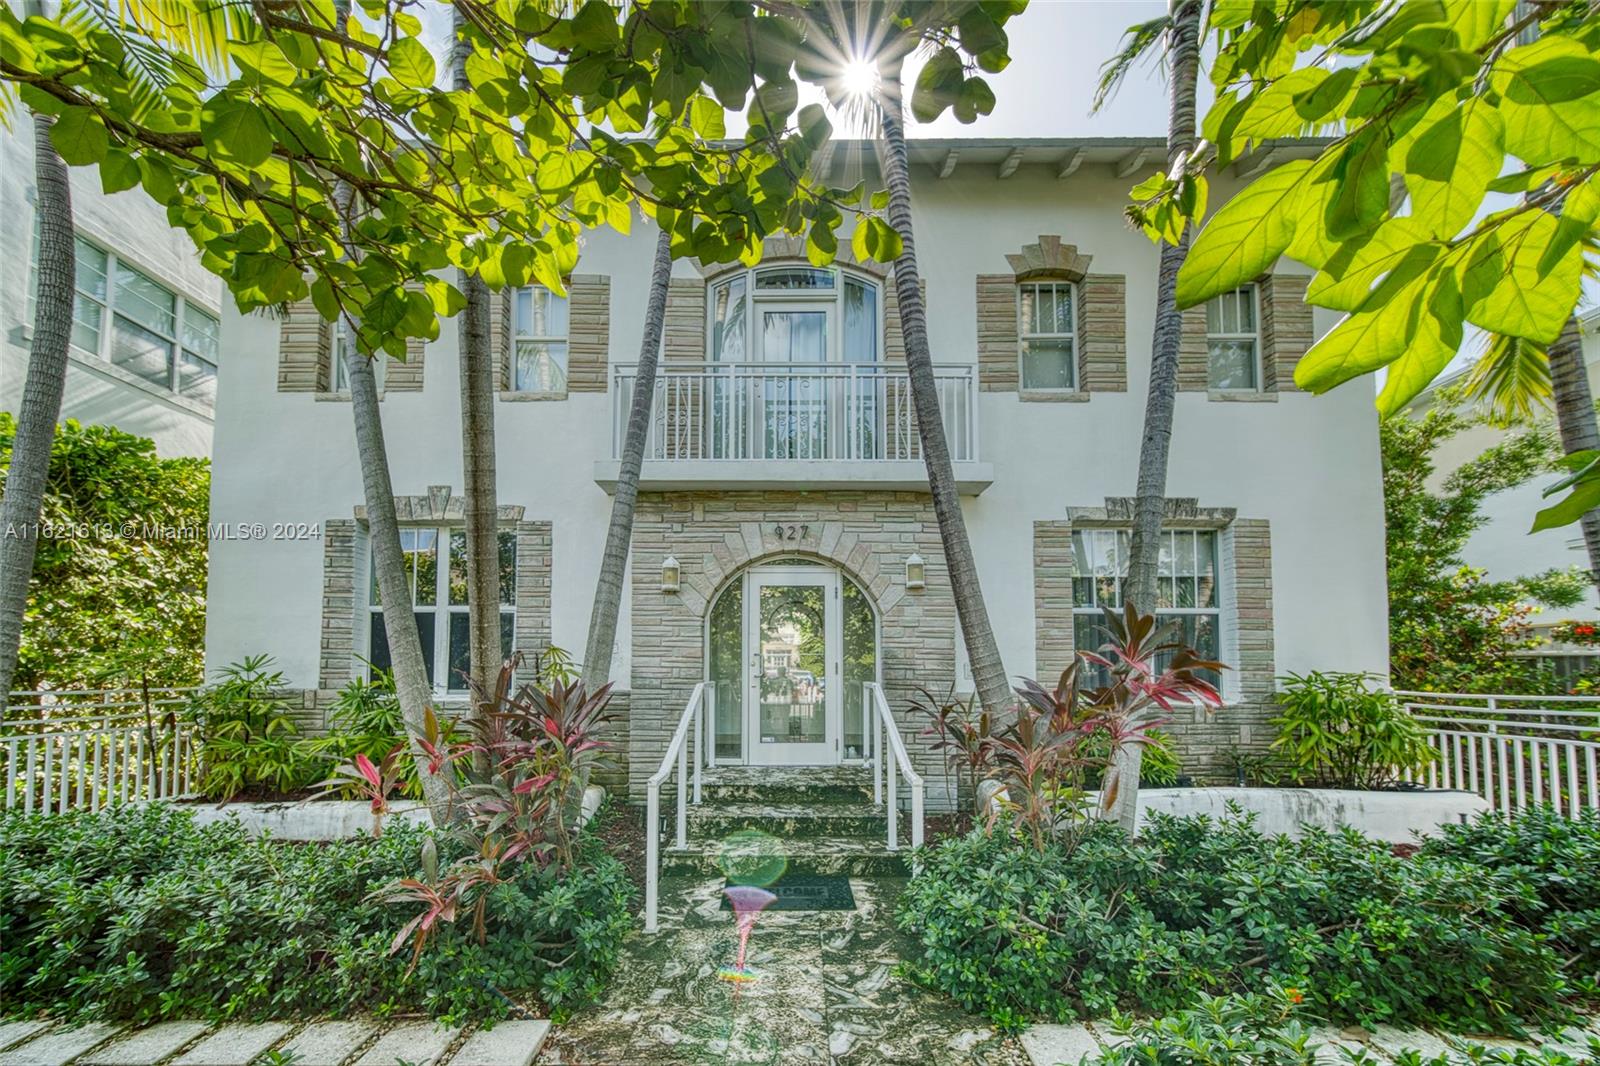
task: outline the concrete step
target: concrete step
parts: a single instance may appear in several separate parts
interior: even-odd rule
[[[744,830],[716,840],[698,841],[691,838],[689,847],[681,851],[666,845],[671,838],[665,838],[661,854],[663,875],[726,876],[735,881],[758,884],[770,883],[787,872],[834,875],[904,877],[909,873],[909,839],[903,840],[900,852],[888,852],[884,838],[814,836],[785,838],[757,830]]]
[[[793,804],[708,801],[688,808],[688,834],[692,841],[714,840],[742,830],[758,830],[780,837],[854,837],[882,842],[886,839],[886,808],[875,806],[869,801],[846,803]],[[670,814],[664,823],[664,832],[672,832]],[[901,828],[905,830],[906,822],[902,817]]]
[[[872,782],[868,768],[857,766],[809,767],[774,767],[740,766],[736,767],[717,767],[703,771],[702,796],[707,803],[755,803],[791,805],[854,804],[871,801]]]

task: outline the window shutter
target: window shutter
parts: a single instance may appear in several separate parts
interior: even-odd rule
[[[610,280],[607,275],[572,275],[568,284],[569,295],[568,390],[574,392],[605,392],[607,387],[607,364],[609,348],[609,310]]]
[[[1259,280],[1259,293],[1263,387],[1269,391],[1298,391],[1293,380],[1298,362],[1314,341],[1312,309],[1304,300],[1310,278],[1304,275],[1272,274]]]
[[[322,318],[310,299],[290,304],[281,324],[277,391],[284,392],[321,392],[330,389],[331,324]]]
[[[1178,380],[1179,391],[1207,392],[1209,385],[1209,360],[1205,304],[1181,311],[1182,322],[1180,337]]]
[[[663,359],[670,362],[702,362],[708,359],[706,340],[706,284],[702,279],[670,279],[665,314],[663,338]]]
[[[892,275],[883,280],[884,318],[885,333],[884,344],[884,363],[905,364],[905,341],[895,282]],[[926,310],[926,278],[919,278],[919,289],[923,296],[924,307]]]
[[[511,380],[511,322],[512,290],[507,287],[491,295],[490,328],[490,347],[493,358],[494,372],[494,386],[497,392],[509,389]]]
[[[1126,392],[1128,387],[1126,335],[1126,280],[1124,275],[1088,274],[1079,284],[1081,299],[1081,319],[1079,326],[1079,350],[1080,388],[1084,391]]]
[[[976,283],[978,367],[980,390],[987,391],[1016,392],[1019,386],[1019,343],[1016,275],[1008,274],[977,274]]]
[[[421,392],[423,384],[426,342],[423,338],[407,338],[405,361],[390,359],[384,369],[383,392]]]

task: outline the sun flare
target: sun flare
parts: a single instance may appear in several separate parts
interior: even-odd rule
[[[863,58],[853,58],[846,63],[840,76],[843,87],[850,96],[860,98],[868,97],[876,90],[879,78],[877,67],[871,60]]]

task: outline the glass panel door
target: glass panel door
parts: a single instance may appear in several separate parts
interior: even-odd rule
[[[819,459],[828,457],[826,378],[821,365],[829,362],[832,305],[788,302],[757,302],[761,359],[768,364],[786,364],[787,369],[771,366],[763,391],[763,457],[770,459]]]
[[[773,569],[751,573],[746,628],[750,761],[757,764],[832,764],[839,759],[839,678],[840,640],[838,575],[809,568]]]

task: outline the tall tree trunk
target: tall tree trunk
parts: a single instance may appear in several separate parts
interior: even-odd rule
[[[910,390],[934,507],[958,615],[967,648],[977,694],[983,707],[993,713],[1010,705],[1012,697],[1008,679],[989,620],[975,560],[965,526],[961,503],[943,424],[932,361],[914,241],[909,174],[904,128],[900,64],[894,63],[885,66],[880,107],[885,149],[884,172],[889,192],[888,220],[904,242],[901,256],[894,263],[894,277],[904,339]]]
[[[583,665],[583,681],[591,691],[609,681],[625,571],[628,559],[641,468],[649,429],[672,265],[670,232],[664,227],[659,232],[655,248],[645,322],[613,504],[591,616]]]
[[[504,654],[501,640],[497,489],[496,479],[494,354],[490,344],[492,301],[491,291],[478,273],[460,270],[459,283],[466,300],[459,328],[460,399],[463,442],[463,479],[469,642],[469,672],[475,694],[492,695]],[[470,89],[465,67],[471,51],[468,34],[469,25],[458,8],[454,10],[453,83],[458,92]],[[488,754],[476,753],[473,758],[479,771],[488,771]]]
[[[1582,350],[1582,341],[1576,315],[1569,318],[1560,336],[1547,350],[1555,411],[1563,452],[1569,455],[1578,451],[1600,449],[1600,431],[1597,427],[1595,408]],[[1583,514],[1581,525],[1588,556],[1591,582],[1600,590],[1600,508]]]
[[[1192,226],[1186,226],[1178,243],[1161,245],[1150,376],[1137,479],[1126,598],[1141,612],[1153,613],[1157,605],[1157,580],[1170,446],[1176,397],[1182,321],[1175,299],[1177,276],[1187,254]],[[1170,74],[1167,161],[1169,171],[1181,164],[1192,150],[1195,133],[1195,91],[1199,62],[1199,35],[1202,7],[1200,0],[1174,0],[1166,46]],[[1136,826],[1138,785],[1144,747],[1138,743],[1120,745],[1105,779],[1101,812],[1131,834]]]
[[[0,719],[7,704],[19,656],[21,632],[36,551],[43,499],[55,430],[63,399],[75,290],[75,253],[69,173],[50,140],[51,116],[32,114],[36,160],[38,252],[35,318],[27,372],[10,462],[0,506]]]

